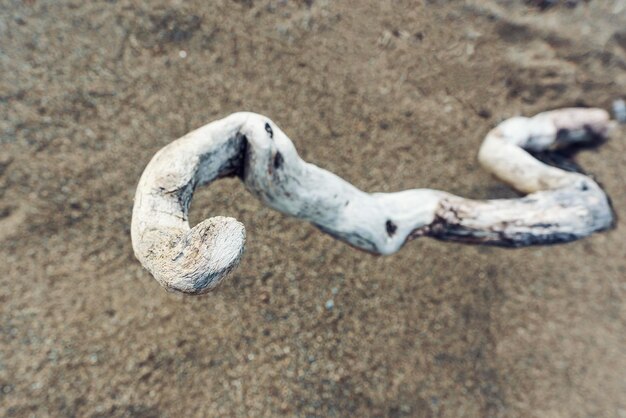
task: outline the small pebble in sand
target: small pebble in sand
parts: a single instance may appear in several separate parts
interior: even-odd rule
[[[179,52],[179,56],[182,60],[183,59],[187,57],[187,52],[183,50],[180,50]]]
[[[621,123],[626,123],[626,102],[622,99],[618,99],[613,102],[613,110],[615,119]]]
[[[325,308],[328,310],[332,310],[334,307],[334,301],[332,299],[328,299],[325,304]]]

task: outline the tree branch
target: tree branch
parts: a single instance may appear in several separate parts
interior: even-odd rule
[[[161,284],[169,290],[198,294],[213,290],[239,263],[245,243],[245,228],[233,218],[212,217],[191,228],[188,222],[188,209],[195,187],[225,176],[239,176],[248,190],[265,204],[283,213],[311,222],[323,231],[358,248],[377,254],[391,254],[399,250],[408,240],[424,236],[467,243],[509,246],[513,247],[571,241],[610,227],[614,219],[609,200],[599,185],[588,176],[547,165],[534,158],[529,152],[538,152],[593,142],[606,136],[610,122],[608,114],[601,109],[564,109],[543,113],[531,118],[516,117],[502,123],[488,134],[480,149],[479,160],[483,166],[501,180],[527,196],[517,199],[477,201],[430,189],[416,189],[393,193],[365,193],[334,174],[302,160],[290,139],[268,118],[254,113],[237,113],[204,126],[169,144],[156,154],[145,169],[136,192],[131,231],[135,255]]]

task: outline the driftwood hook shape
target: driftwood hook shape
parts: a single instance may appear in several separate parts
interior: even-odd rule
[[[299,156],[292,142],[274,122],[260,114],[241,112],[208,124],[167,145],[154,156],[145,169],[138,184],[133,208],[131,234],[135,255],[161,285],[170,290],[193,294],[205,293],[215,288],[239,263],[245,244],[245,227],[235,219],[221,216],[210,218],[191,228],[188,222],[188,210],[195,188],[225,176],[239,176],[248,190],[265,204],[283,213],[311,222],[323,231],[358,248],[377,254],[393,254],[409,240],[422,236],[467,243],[507,246],[513,247],[571,241],[610,227],[614,220],[608,198],[599,185],[588,176],[547,165],[530,154],[592,141],[606,137],[610,123],[608,112],[600,109],[571,108],[545,112],[531,118],[517,117],[506,120],[489,132],[478,153],[480,163],[495,176],[526,196],[521,198],[477,201],[430,189],[415,189],[392,193],[365,193],[332,173],[304,161]]]

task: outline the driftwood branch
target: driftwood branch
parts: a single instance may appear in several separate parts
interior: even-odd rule
[[[507,120],[488,133],[479,153],[479,161],[488,171],[526,196],[522,198],[480,201],[465,199],[445,192],[428,189],[416,189],[393,193],[365,193],[334,174],[302,160],[290,139],[268,118],[254,113],[236,113],[202,127],[167,145],[154,156],[143,173],[136,192],[132,221],[132,242],[136,256],[161,284],[169,290],[198,294],[213,290],[239,262],[244,248],[245,227],[233,218],[212,217],[191,228],[188,222],[188,209],[195,188],[225,176],[239,176],[248,190],[265,204],[283,213],[311,222],[323,231],[358,248],[377,254],[393,254],[409,240],[422,236],[467,243],[496,245],[513,247],[571,241],[611,227],[613,216],[608,198],[599,185],[588,176],[545,164],[530,154],[596,141],[606,136],[610,122],[607,112],[599,109],[577,109],[573,108],[542,113],[532,118],[517,117]]]

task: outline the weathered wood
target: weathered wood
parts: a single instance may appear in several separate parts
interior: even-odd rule
[[[508,246],[521,246],[571,241],[610,227],[614,220],[609,201],[599,185],[586,175],[546,165],[532,156],[528,151],[537,152],[589,142],[606,136],[610,121],[608,114],[601,109],[563,109],[540,114],[532,118],[515,117],[502,123],[488,134],[479,152],[479,160],[486,169],[517,190],[528,195],[519,199],[476,201],[429,189],[416,189],[393,193],[365,193],[334,174],[302,160],[290,139],[268,118],[254,113],[236,113],[200,128],[169,144],[156,154],[145,169],[136,192],[131,229],[133,246],[136,256],[161,284],[169,290],[198,294],[213,290],[238,264],[244,249],[245,228],[233,218],[212,217],[191,228],[188,222],[188,209],[195,187],[225,176],[240,176],[248,190],[265,204],[283,213],[311,222],[321,230],[358,248],[377,254],[391,254],[399,250],[407,240],[422,236],[468,243]]]

